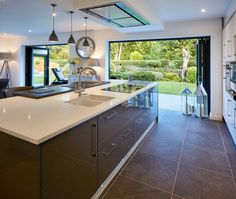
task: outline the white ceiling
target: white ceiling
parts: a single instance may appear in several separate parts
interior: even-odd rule
[[[55,27],[56,32],[67,32],[70,28],[70,16],[64,11],[75,10],[74,19],[74,30],[84,30],[83,24],[84,22],[83,18],[85,14],[78,10],[80,8],[115,1],[113,0],[0,0],[0,34],[6,33],[22,35],[50,33],[52,28],[51,9],[50,3],[55,3],[58,5],[56,9],[57,13]],[[194,20],[223,17],[233,0],[121,0],[148,20],[152,24],[148,27],[145,27],[145,31],[152,30],[160,30],[164,28],[165,22],[170,22]],[[89,15],[88,28],[92,30],[111,28],[111,26]],[[123,32],[138,31],[144,31],[144,28],[128,28],[126,29],[119,29],[117,30]],[[200,13],[201,8],[205,8],[207,13]],[[30,28],[33,33],[28,33]]]

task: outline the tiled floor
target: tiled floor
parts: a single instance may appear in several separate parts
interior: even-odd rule
[[[192,117],[186,117],[177,112],[165,110],[160,110],[160,119],[158,124],[153,128],[151,132],[146,138],[133,157],[128,163],[103,195],[101,198],[108,199],[201,199],[236,199],[236,151],[232,143],[224,123],[212,121],[206,119],[202,120]]]

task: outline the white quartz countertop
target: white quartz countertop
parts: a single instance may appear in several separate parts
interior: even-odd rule
[[[66,101],[72,100],[78,98],[78,95],[73,92],[57,95],[40,99],[33,99],[19,96],[0,100],[0,131],[37,145],[54,137],[59,134],[100,114],[120,104],[142,92],[156,85],[156,83],[150,83],[145,87],[131,94],[105,91],[100,89],[127,82],[125,81],[113,81],[109,84],[86,89],[84,93],[114,97],[114,99],[92,107],[83,106],[66,103]]]

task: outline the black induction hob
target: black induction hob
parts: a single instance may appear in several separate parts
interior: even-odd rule
[[[128,93],[132,93],[140,89],[141,89],[147,85],[143,84],[134,84],[127,83],[123,84],[117,85],[102,89],[102,90],[107,91],[115,92]]]

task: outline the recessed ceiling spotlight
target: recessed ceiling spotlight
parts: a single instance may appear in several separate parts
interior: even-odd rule
[[[205,13],[206,11],[205,7],[204,9],[203,7],[201,10],[202,13]]]
[[[29,29],[29,33],[33,32],[31,31],[33,30]]]

